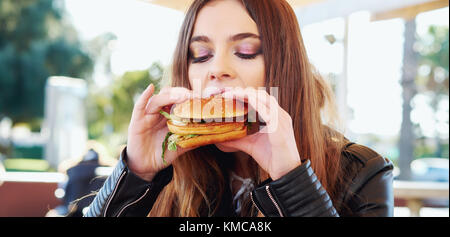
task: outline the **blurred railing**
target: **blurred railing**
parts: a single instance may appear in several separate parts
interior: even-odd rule
[[[0,174],[0,216],[32,216],[34,217],[45,216],[48,211],[62,203],[55,195],[55,191],[58,187],[58,183],[62,182],[67,178],[63,173],[40,172],[6,172]],[[410,216],[420,216],[420,210],[425,205],[425,201],[430,199],[449,200],[449,183],[445,182],[430,182],[404,181],[394,180],[394,196],[396,200],[405,200],[406,204],[410,211]],[[106,167],[95,171],[100,175],[109,175],[113,168]]]
[[[402,199],[406,201],[406,206],[409,208],[411,216],[420,216],[420,210],[424,205],[424,201],[431,199],[445,200],[449,200],[449,182],[432,182],[410,181],[404,181],[394,180],[394,197],[397,199]]]

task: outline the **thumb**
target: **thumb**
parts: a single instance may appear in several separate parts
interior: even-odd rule
[[[253,139],[256,134],[252,134],[254,135],[248,135],[242,138],[235,140],[228,141],[219,143],[217,143],[218,145],[223,146],[227,148],[230,148],[237,149],[246,153],[249,154],[251,153],[251,148],[253,144],[252,141],[255,139]]]

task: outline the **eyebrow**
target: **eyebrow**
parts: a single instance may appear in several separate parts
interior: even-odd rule
[[[228,40],[229,41],[233,42],[245,39],[246,38],[252,38],[261,39],[260,36],[257,35],[252,33],[241,33],[230,37]],[[201,42],[208,43],[212,41],[206,36],[195,36],[191,38],[191,43],[196,42]]]

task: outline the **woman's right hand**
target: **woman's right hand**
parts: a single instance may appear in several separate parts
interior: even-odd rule
[[[133,109],[132,116],[128,130],[127,153],[128,161],[127,161],[129,169],[140,177],[150,182],[157,173],[168,166],[179,156],[189,150],[178,147],[177,151],[166,151],[164,156],[166,163],[163,162],[162,156],[162,144],[166,136],[169,131],[166,124],[167,119],[159,113],[163,107],[174,104],[181,103],[190,98],[192,94],[188,89],[180,87],[166,87],[161,90],[159,94],[153,95],[155,89],[153,84],[150,84],[139,98]]]

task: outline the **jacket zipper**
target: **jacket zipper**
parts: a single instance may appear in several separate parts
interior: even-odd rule
[[[253,194],[254,193],[250,192],[250,197],[253,204],[256,208],[258,212],[259,212],[263,213],[255,202],[253,198]]]
[[[282,212],[279,206],[275,201],[269,189],[269,185],[266,185],[265,188],[268,195],[272,202],[275,206],[279,213],[280,217],[284,217],[283,216]]]
[[[150,188],[147,188],[144,194],[136,200],[128,204],[120,210],[120,211],[117,215],[116,217],[119,217],[125,209],[134,204],[138,202],[144,197],[145,197],[147,193],[148,193]]]
[[[112,193],[105,207],[104,211],[103,216],[106,217],[107,210],[114,195],[120,182],[124,175],[125,175],[126,171],[122,173],[119,178],[117,183],[116,184]]]
[[[270,199],[276,208],[279,213],[280,217],[284,217],[281,210],[279,206],[275,201],[271,193],[270,192],[268,184],[267,186],[266,184],[265,188],[268,195]],[[250,192],[251,201],[258,211],[259,212],[263,213],[260,209],[256,203],[253,198],[253,194],[254,193]]]

